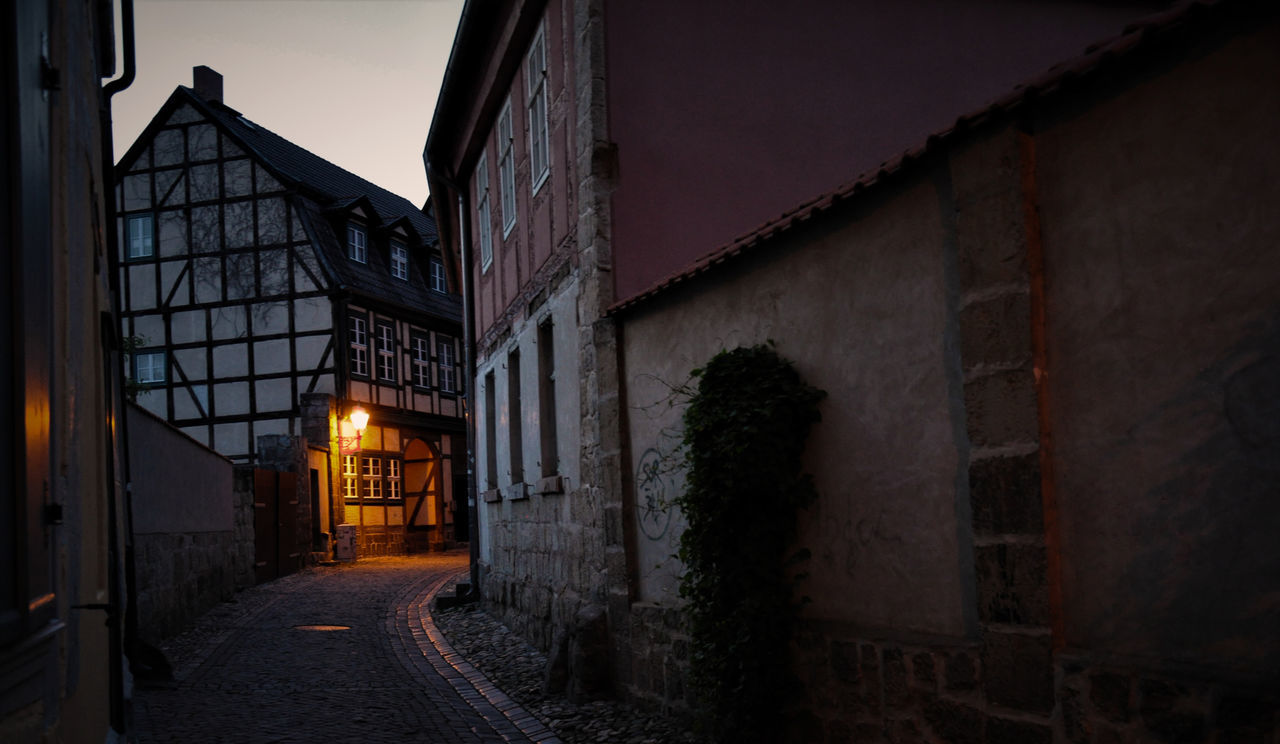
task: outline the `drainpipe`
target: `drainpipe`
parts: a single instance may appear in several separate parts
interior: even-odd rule
[[[469,206],[467,202],[467,189],[459,186],[454,176],[439,172],[424,153],[424,162],[429,178],[442,182],[457,194],[459,251],[463,294],[463,364],[466,376],[466,385],[463,399],[466,427],[466,460],[468,527],[470,572],[472,591],[479,597],[480,579],[478,567],[479,541],[477,495],[475,468],[475,432],[474,409],[475,366],[473,314],[474,300],[471,283],[470,256]]]
[[[107,396],[113,411],[107,420],[107,440],[115,445],[110,455],[119,454],[120,480],[123,484],[123,525],[119,524],[114,456],[109,456],[107,490],[109,517],[109,620],[112,631],[109,639],[110,669],[110,720],[112,728],[121,735],[126,733],[124,677],[124,655],[132,652],[138,637],[132,508],[123,353],[118,342],[113,357],[104,376],[111,383]],[[100,126],[102,141],[103,176],[108,186],[105,201],[106,239],[111,309],[111,337],[119,338],[121,309],[117,228],[116,185],[113,143],[111,100],[114,95],[128,88],[136,78],[136,63],[133,0],[121,0],[121,17],[124,63],[123,75],[103,85],[100,108]],[[121,565],[119,550],[122,541],[124,546],[123,568],[124,598],[121,597]],[[124,610],[124,630],[122,638],[119,622],[122,606]]]

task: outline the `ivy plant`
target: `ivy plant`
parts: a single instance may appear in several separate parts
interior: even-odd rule
[[[684,451],[688,487],[675,499],[687,522],[677,553],[685,567],[679,594],[684,598],[691,640],[690,684],[697,698],[698,724],[703,735],[712,742],[776,742],[782,739],[781,691],[790,688],[788,650],[796,609],[794,563],[808,554],[794,549],[797,512],[817,498],[811,477],[803,472],[801,459],[809,429],[820,419],[818,403],[826,393],[806,384],[790,362],[778,355],[771,343],[720,352],[693,375],[697,385],[684,415]]]

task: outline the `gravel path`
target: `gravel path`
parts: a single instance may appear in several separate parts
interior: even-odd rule
[[[691,744],[697,740],[687,729],[687,722],[642,712],[622,702],[608,701],[573,705],[562,695],[548,695],[543,693],[543,677],[546,664],[546,657],[475,604],[433,612],[433,619],[455,650],[528,711],[540,720],[567,744]]]

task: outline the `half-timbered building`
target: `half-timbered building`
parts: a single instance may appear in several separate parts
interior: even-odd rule
[[[238,463],[255,463],[259,436],[306,435],[308,444],[315,532],[320,543],[339,523],[356,524],[362,553],[399,552],[408,544],[439,545],[453,539],[453,456],[464,455],[459,359],[460,301],[439,251],[434,218],[423,210],[259,126],[222,102],[222,76],[199,66],[192,88],[179,86],[117,166],[124,335],[132,340],[132,382],[139,404]],[[357,407],[369,413],[368,425],[357,437],[349,417]]]

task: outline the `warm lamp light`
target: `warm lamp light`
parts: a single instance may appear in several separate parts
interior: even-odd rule
[[[349,417],[353,426],[358,434],[362,434],[368,424],[370,414],[361,407],[356,407],[350,412]]]

